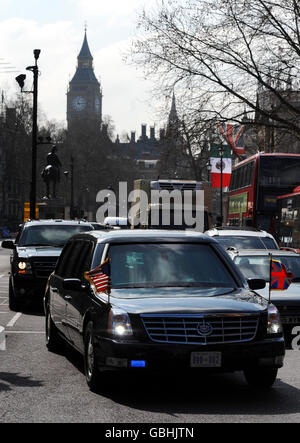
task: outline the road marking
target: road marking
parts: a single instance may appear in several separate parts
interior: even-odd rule
[[[12,334],[10,335],[15,334],[45,334],[45,331],[6,331],[6,334]]]
[[[0,274],[0,279],[4,277],[6,275],[4,274]]]
[[[8,326],[5,326],[10,328],[14,326],[17,321],[22,315],[22,313],[17,313],[7,325]]]
[[[2,327],[0,327],[0,351],[5,351],[6,349],[6,340],[5,329]]]

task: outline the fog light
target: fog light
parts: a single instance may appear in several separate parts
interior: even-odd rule
[[[106,361],[106,365],[108,366],[120,368],[127,368],[128,366],[128,361],[127,359],[113,358],[107,358]]]

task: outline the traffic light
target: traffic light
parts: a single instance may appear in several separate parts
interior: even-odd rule
[[[19,85],[21,89],[22,90],[23,90],[25,82],[26,76],[25,74],[22,74],[20,75],[15,79]]]

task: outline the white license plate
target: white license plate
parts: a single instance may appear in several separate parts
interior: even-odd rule
[[[191,367],[194,368],[218,368],[222,366],[222,353],[218,352],[195,352],[191,354]]]
[[[300,317],[286,317],[282,316],[281,318],[282,324],[288,325],[286,324],[292,325],[296,325],[300,324]]]

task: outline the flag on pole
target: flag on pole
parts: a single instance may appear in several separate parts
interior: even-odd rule
[[[238,156],[239,158],[243,155],[245,155],[244,141],[243,136],[245,130],[245,126],[234,125],[230,124],[223,124],[217,123],[217,125],[223,137],[227,143],[228,143],[232,150],[234,154]]]
[[[110,270],[110,259],[107,259],[106,261],[96,268],[88,272],[84,272],[84,277],[93,285],[97,293],[105,293],[109,296],[111,287]]]
[[[221,180],[222,182],[221,176],[223,172],[223,187],[229,187],[230,185],[232,170],[232,154],[230,146],[225,146],[214,144],[212,144],[210,150],[211,177],[212,187],[215,188],[221,188]],[[222,146],[224,152],[223,157],[223,166],[221,160],[221,156],[219,151]]]
[[[271,267],[270,265],[271,270],[270,287],[270,291],[284,291],[288,290],[288,289],[291,284],[294,277],[294,276],[291,272],[287,271],[286,267],[284,265],[280,260],[274,259],[273,259],[271,255]]]

